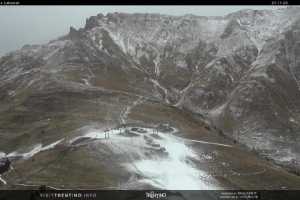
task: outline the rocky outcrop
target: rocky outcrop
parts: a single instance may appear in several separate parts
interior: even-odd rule
[[[0,153],[0,174],[4,173],[5,172],[9,169],[10,166],[10,162],[8,158],[7,158],[5,153],[1,152]]]

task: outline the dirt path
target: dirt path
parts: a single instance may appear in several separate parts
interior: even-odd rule
[[[213,145],[226,147],[233,148],[233,146],[231,145],[219,143],[210,142],[199,140],[184,139],[184,140],[192,142],[200,143],[205,144]]]

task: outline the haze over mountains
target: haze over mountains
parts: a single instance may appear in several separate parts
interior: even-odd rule
[[[294,174],[300,170],[299,156],[300,90],[300,41],[300,7],[290,7],[285,9],[271,10],[244,10],[221,17],[204,17],[191,15],[173,16],[154,14],[137,14],[115,13],[93,16],[87,19],[85,27],[78,30],[71,27],[68,34],[43,45],[26,45],[21,49],[0,58],[0,139],[0,150],[5,153],[17,170],[28,169],[30,175],[8,171],[4,175],[8,188],[27,183],[52,185],[56,177],[63,177],[54,187],[69,187],[80,179],[81,183],[74,187],[116,187],[121,185],[128,189],[153,187],[157,188],[178,189],[179,185],[171,185],[169,178],[181,174],[187,184],[182,189],[203,189],[206,184],[197,182],[198,172],[212,188],[300,188],[300,178]],[[164,175],[151,170],[159,166],[156,160],[162,160],[166,168],[166,179],[158,178]],[[167,168],[180,165],[184,170],[169,174]],[[65,170],[71,166],[75,176],[64,176]],[[113,135],[108,141],[102,134],[107,131]],[[228,175],[219,175],[223,169]],[[271,178],[261,182],[263,176]],[[182,150],[177,152],[172,145]],[[153,135],[157,130],[159,138]]]

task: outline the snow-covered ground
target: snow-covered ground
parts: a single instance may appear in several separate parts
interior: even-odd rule
[[[133,172],[136,168],[144,177],[141,181],[148,183],[156,187],[164,189],[173,190],[181,190],[185,189],[188,190],[211,189],[216,188],[213,186],[206,183],[201,180],[207,178],[207,174],[193,166],[192,162],[189,162],[189,158],[197,159],[198,157],[196,153],[192,149],[185,145],[183,141],[172,135],[168,134],[158,133],[163,138],[157,141],[159,145],[166,149],[168,156],[163,158],[157,158],[149,159],[147,158],[134,162],[135,167],[133,169],[129,167]]]
[[[185,140],[172,134],[177,130],[175,128],[168,132],[161,132],[151,128],[131,127],[126,128],[113,129],[105,131],[97,130],[92,130],[84,135],[76,138],[71,141],[73,142],[81,138],[99,139],[99,141],[109,147],[115,155],[122,154],[126,157],[128,157],[125,163],[122,163],[126,170],[130,171],[133,175],[138,175],[139,179],[135,181],[138,183],[150,184],[155,187],[162,189],[175,190],[184,190],[215,189],[219,188],[215,185],[211,184],[213,181],[206,173],[196,167],[192,160],[199,160],[198,154],[186,144]]]
[[[199,190],[218,189],[219,187],[215,185],[216,181],[210,176],[196,166],[195,160],[203,161],[203,156],[193,150],[188,144],[194,142],[231,147],[228,145],[195,140],[190,140],[178,137],[173,134],[178,130],[170,126],[167,130],[162,131],[158,128],[132,127],[123,127],[104,130],[94,129],[90,129],[84,134],[71,139],[65,142],[65,145],[79,145],[87,139],[96,140],[106,146],[113,152],[112,157],[122,155],[123,160],[116,163],[132,174],[132,178],[126,183],[122,183],[122,188],[130,188],[130,185],[140,185],[149,184],[156,188],[172,190]],[[27,152],[14,151],[6,156],[10,157],[17,157],[21,159],[28,159],[41,152],[52,149],[66,139],[61,139],[46,146],[39,144],[33,146],[31,150]],[[0,177],[0,181],[5,185],[6,181]]]
[[[48,150],[53,148],[64,140],[65,139],[61,139],[48,145],[44,146],[42,144],[38,144],[33,147],[32,150],[31,150],[28,152],[21,153],[17,151],[12,152],[7,155],[7,157],[20,157],[24,159],[28,159],[32,157],[38,153],[40,153],[40,152]]]

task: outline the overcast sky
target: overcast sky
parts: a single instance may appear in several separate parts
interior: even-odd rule
[[[0,56],[10,51],[20,48],[26,44],[41,44],[65,34],[69,31],[69,27],[72,26],[78,28],[83,27],[85,23],[85,19],[91,16],[101,13],[105,14],[109,12],[148,13],[157,13],[173,15],[178,15],[191,14],[203,16],[220,16],[243,9],[272,9],[272,6],[10,6],[8,7],[0,6]]]

